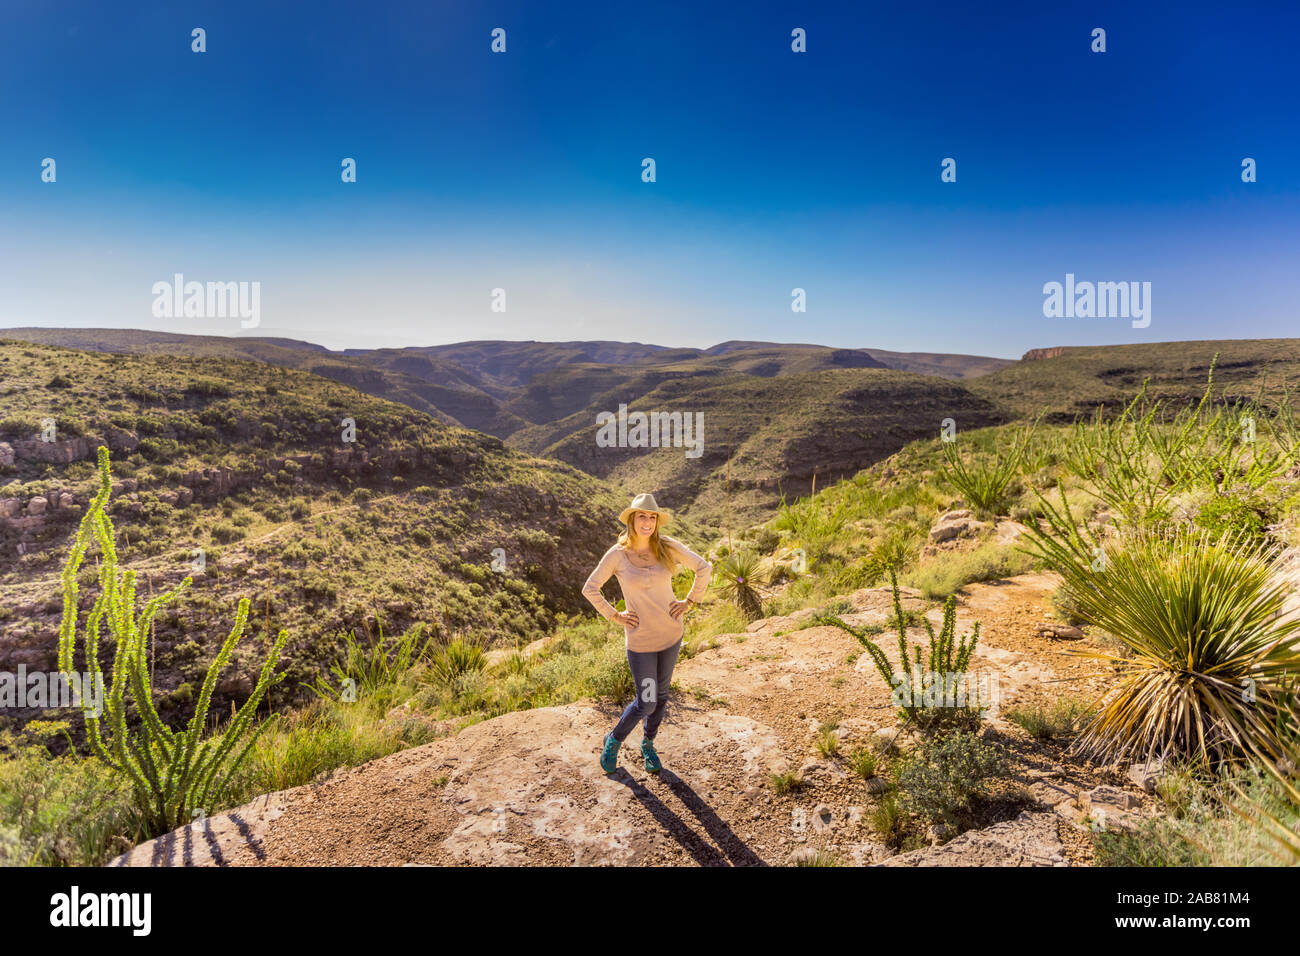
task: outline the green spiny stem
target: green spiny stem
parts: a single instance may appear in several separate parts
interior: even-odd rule
[[[266,724],[254,725],[258,703],[277,680],[273,672],[288,635],[283,631],[263,666],[253,693],[219,736],[208,737],[205,723],[219,673],[229,662],[246,625],[249,601],[241,600],[235,625],[208,669],[195,713],[184,732],[173,731],[161,718],[154,703],[149,660],[159,609],[192,583],[190,579],[146,602],[139,615],[136,610],[138,575],[132,570],[119,568],[112,524],[105,510],[111,488],[108,450],[98,449],[100,489],[80,524],[63,571],[64,615],[59,632],[59,665],[65,673],[73,672],[76,657],[78,602],[78,573],[93,539],[100,551],[99,591],[85,624],[86,669],[97,683],[104,681],[99,662],[100,635],[105,623],[115,648],[109,684],[100,715],[86,714],[87,739],[94,755],[127,779],[139,813],[154,835],[189,821],[195,808],[223,798],[231,778]],[[128,694],[140,719],[138,730],[128,725]],[[239,741],[249,741],[236,751]]]

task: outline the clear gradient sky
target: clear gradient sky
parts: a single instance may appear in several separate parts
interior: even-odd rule
[[[338,348],[437,344],[473,339],[607,339],[702,347],[737,338],[1016,357],[1033,346],[1300,335],[1300,8],[1295,4],[948,4],[460,3],[76,2],[0,1],[0,326],[92,326],[291,336]],[[261,326],[243,333],[237,319],[154,319],[151,286],[180,272],[189,280],[261,282]],[[1152,282],[1152,324],[1136,330],[1127,319],[1044,319],[1042,286],[1069,273],[1079,280]],[[340,182],[342,157],[358,160],[358,182]],[[207,29],[207,53],[190,52],[190,30]],[[807,313],[790,312],[791,288],[807,290]],[[492,28],[507,29],[507,53],[490,52]],[[1090,52],[1092,28],[1107,29],[1107,53]],[[957,183],[940,182],[942,158],[957,159]],[[1241,182],[1242,158],[1258,161],[1258,183]],[[808,53],[790,51],[792,28],[806,29]],[[642,157],[656,158],[657,183],[641,182]],[[489,311],[494,287],[507,289],[507,312]],[[40,181],[43,158],[57,160],[57,183]]]

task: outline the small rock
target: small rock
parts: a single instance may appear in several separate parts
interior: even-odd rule
[[[885,792],[889,787],[888,781],[878,776],[867,778],[865,782],[868,792],[873,795]]]
[[[1096,807],[1103,807],[1108,809],[1129,810],[1137,806],[1139,802],[1135,796],[1114,786],[1101,785],[1089,791],[1081,792],[1079,798],[1079,804],[1086,810]]]
[[[952,830],[948,825],[940,823],[940,824],[931,825],[927,830],[927,838],[932,846],[941,845],[951,838]]]
[[[1154,793],[1158,782],[1165,774],[1163,763],[1159,758],[1143,763],[1135,763],[1128,768],[1127,778],[1147,793]]]
[[[827,805],[820,804],[813,810],[812,821],[813,832],[827,834],[834,828],[834,817],[833,812]]]
[[[1051,640],[1078,640],[1084,637],[1083,631],[1079,627],[1053,622],[1038,622],[1035,626],[1035,632],[1038,637]]]

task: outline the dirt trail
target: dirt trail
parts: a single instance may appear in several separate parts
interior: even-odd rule
[[[114,865],[311,865],[499,864],[788,865],[798,853],[823,849],[845,864],[934,865],[1065,865],[1088,861],[1088,838],[1052,809],[1052,793],[1124,781],[1063,763],[1054,748],[1036,745],[1004,718],[1007,706],[1069,694],[1087,696],[1102,685],[1104,666],[1068,656],[1067,643],[1035,636],[1033,624],[1051,618],[1045,602],[1056,580],[1045,573],[964,588],[958,608],[958,634],[979,619],[982,633],[971,668],[995,676],[999,711],[985,731],[1011,747],[1026,791],[1048,799],[1028,802],[1018,816],[939,846],[898,855],[881,844],[864,820],[876,800],[867,782],[850,771],[845,755],[878,742],[876,732],[896,725],[889,690],[856,640],[836,627],[800,628],[812,612],[762,620],[678,665],[671,708],[657,739],[664,770],[656,778],[641,767],[638,730],[622,746],[619,771],[607,777],[596,764],[601,740],[618,716],[619,707],[588,702],[512,713],[468,727],[455,735],[344,771],[322,781],[260,798],[243,807],[142,845],[115,861]],[[872,588],[848,595],[854,610],[842,616],[853,624],[885,623],[893,607],[889,588]],[[806,786],[778,797],[768,783],[770,773],[801,770]],[[834,720],[841,757],[824,758],[815,749],[817,731]],[[876,639],[895,660],[897,639],[888,631]],[[912,628],[912,642],[925,640],[924,629]],[[903,606],[923,606],[914,595]]]

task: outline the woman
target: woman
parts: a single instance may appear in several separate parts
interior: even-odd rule
[[[653,495],[641,493],[619,517],[624,526],[617,543],[606,552],[583,586],[582,592],[602,616],[624,626],[628,660],[637,694],[605,741],[599,764],[607,774],[616,770],[618,750],[639,719],[644,721],[642,748],[646,770],[655,774],[662,768],[652,742],[665,713],[671,677],[682,643],[687,608],[698,604],[711,579],[712,565],[675,539],[659,533],[670,517],[659,509]],[[675,564],[681,563],[696,573],[686,600],[677,601],[670,584]],[[601,595],[601,588],[611,575],[617,575],[627,610],[619,612]]]

